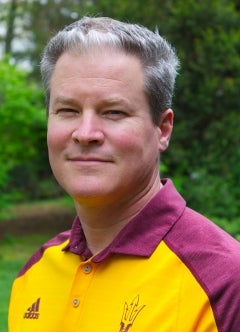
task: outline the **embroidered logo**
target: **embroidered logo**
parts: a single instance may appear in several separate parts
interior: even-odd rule
[[[40,302],[40,298],[39,298],[28,308],[23,317],[25,319],[38,319],[40,314],[39,315]]]
[[[139,295],[137,295],[129,305],[127,302],[125,302],[124,307],[124,309],[122,319],[120,324],[120,328],[119,332],[127,332],[132,326],[136,318],[140,312],[145,306],[145,305],[140,306],[139,303]]]

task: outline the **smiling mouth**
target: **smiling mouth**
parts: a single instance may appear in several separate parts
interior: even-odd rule
[[[89,159],[91,160],[69,160],[72,162],[77,164],[88,165],[103,164],[108,162],[101,160],[93,160]]]
[[[67,160],[73,163],[75,163],[81,165],[94,165],[100,164],[111,163],[112,161],[108,159],[101,158],[95,157],[84,157],[80,156],[82,157],[73,157],[67,158]]]

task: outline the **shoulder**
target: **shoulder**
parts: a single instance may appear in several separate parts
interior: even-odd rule
[[[209,269],[211,268],[209,264],[214,265],[217,274],[216,267],[225,271],[227,266],[229,266],[229,270],[225,272],[231,274],[232,271],[238,272],[238,277],[240,277],[240,243],[227,233],[208,219],[195,211],[188,208],[187,207],[166,238],[166,242],[172,249],[187,265],[192,266],[196,272],[204,268]]]
[[[200,214],[186,207],[184,212],[172,229],[166,237],[165,242],[169,247],[181,260],[188,268],[201,286],[207,294],[215,314],[218,325],[224,327],[221,331],[236,331],[232,329],[227,330],[227,326],[239,327],[240,323],[240,318],[238,310],[240,301],[240,243],[212,222]]]
[[[53,238],[48,241],[41,246],[31,257],[28,261],[19,272],[18,277],[22,276],[24,274],[35,264],[42,259],[44,252],[48,249],[52,247],[60,246],[64,247],[65,243],[69,240],[70,234],[71,231],[70,230],[60,233]]]

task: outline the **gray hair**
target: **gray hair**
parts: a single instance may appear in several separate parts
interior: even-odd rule
[[[178,58],[174,50],[168,42],[158,34],[158,30],[154,33],[145,27],[135,24],[124,23],[110,18],[101,17],[97,18],[84,17],[80,20],[73,23],[57,33],[49,42],[44,51],[41,63],[41,72],[43,84],[45,92],[47,107],[49,107],[50,91],[50,81],[57,61],[62,54],[66,52],[77,52],[77,54],[90,51],[94,48],[104,49],[109,48],[116,49],[122,52],[136,56],[141,62],[143,68],[145,80],[144,85],[146,95],[148,99],[153,122],[157,124],[163,111],[171,107],[176,75],[179,64]]]

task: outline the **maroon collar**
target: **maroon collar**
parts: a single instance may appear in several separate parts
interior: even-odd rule
[[[186,202],[176,190],[171,180],[165,178],[162,182],[163,186],[160,190],[143,209],[140,213],[133,218],[119,233],[109,246],[92,258],[93,262],[99,262],[105,259],[111,254],[119,254],[140,256],[145,257],[149,257],[163,238],[181,216],[186,206]],[[74,220],[71,232],[69,244],[63,249],[79,255],[88,260],[92,255],[86,244],[86,240],[78,216]]]

